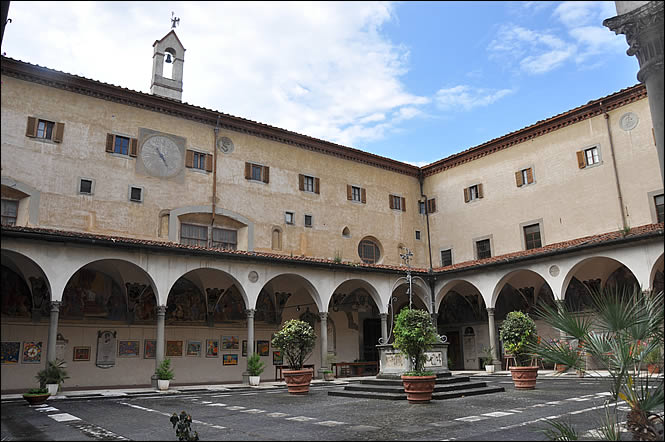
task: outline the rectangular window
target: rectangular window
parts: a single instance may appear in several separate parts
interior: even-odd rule
[[[539,224],[529,225],[524,227],[525,245],[527,250],[538,248],[542,247],[541,240],[540,228]]]
[[[483,259],[491,257],[491,252],[490,241],[489,239],[485,239],[476,242],[477,259]]]
[[[586,165],[588,166],[599,163],[599,154],[598,149],[597,147],[593,147],[585,150],[585,155]]]
[[[206,168],[206,160],[207,154],[199,152],[194,151],[193,156],[194,154],[193,161],[193,168],[203,170],[207,169]]]
[[[16,225],[17,216],[18,208],[18,201],[14,200],[1,199],[1,225],[6,226],[12,226]]]
[[[360,202],[361,200],[361,189],[360,187],[352,186],[352,200],[355,201]]]
[[[427,200],[427,213],[435,213],[436,211],[436,199],[434,198],[432,198]]]
[[[269,183],[269,167],[251,163],[245,163],[245,179],[250,180],[256,181],[260,181],[265,183]],[[212,172],[212,168],[211,166],[207,168]],[[209,157],[209,163],[211,163],[211,159]]]
[[[483,198],[483,188],[482,184],[477,184],[464,188],[464,199],[467,203],[478,199]]]
[[[52,139],[53,130],[55,123],[50,121],[42,120],[38,120],[37,133],[36,137],[46,139]]]
[[[451,248],[446,250],[442,250],[441,253],[441,266],[444,267],[452,265],[452,252]]]
[[[93,190],[93,181],[89,179],[80,179],[79,182],[79,193],[84,194],[92,194]]]
[[[533,172],[532,168],[527,168],[519,171],[515,173],[517,186],[519,187],[530,184],[534,182],[533,176]]]
[[[404,211],[406,210],[405,205],[405,198],[397,195],[391,195],[393,194],[389,195],[389,205],[391,209]]]
[[[285,212],[285,223],[288,224],[294,224],[294,213],[292,212],[287,212],[289,211]]]
[[[304,191],[313,192],[314,192],[314,177],[308,176],[304,176]]]
[[[478,186],[476,185],[469,187],[469,201],[474,200],[478,198]]]
[[[131,157],[136,157],[138,149],[138,139],[127,137],[110,133],[107,133],[105,151],[109,153],[113,153],[123,155],[128,155]],[[57,131],[57,125],[56,127],[56,133]]]
[[[664,222],[665,218],[664,209],[664,196],[665,195],[661,194],[654,197],[654,202],[656,210],[657,220],[658,224]]]
[[[126,137],[119,136],[115,136],[114,153],[116,153],[124,155],[128,155],[129,149],[130,139]]]
[[[183,223],[181,226],[181,244],[192,245],[196,246],[207,247],[208,239],[208,230],[207,226],[201,226]]]
[[[33,117],[28,117],[26,131],[26,136],[33,138],[37,138],[47,140],[51,140],[54,142],[59,143],[63,141],[64,133],[64,123],[57,123]]]
[[[419,214],[424,214],[426,213],[425,206],[425,202],[423,201],[418,201],[419,207]]]
[[[304,226],[307,227],[312,227],[313,218],[312,215],[305,215],[304,218]]]
[[[363,188],[358,186],[354,186],[347,184],[347,200],[351,201],[358,202],[365,204],[366,202],[366,190]],[[316,181],[315,184],[316,187]]]
[[[421,238],[421,232],[418,230],[416,230],[415,233],[415,238],[416,240],[420,240]]]
[[[262,166],[256,165],[253,164],[251,168],[251,179],[253,180],[262,181]]]
[[[212,231],[212,247],[217,248],[235,250],[237,249],[237,231],[229,229],[213,228]]]
[[[143,197],[142,193],[143,189],[139,187],[130,186],[129,195],[129,197],[130,201],[137,202],[141,202],[143,201]]]

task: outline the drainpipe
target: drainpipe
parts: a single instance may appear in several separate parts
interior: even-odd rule
[[[435,282],[435,278],[432,274],[433,269],[432,262],[431,242],[429,222],[429,214],[427,206],[427,196],[423,192],[424,178],[423,173],[421,168],[419,174],[419,181],[421,197],[425,197],[425,212],[426,216],[427,238],[429,257],[429,266],[428,273],[431,275],[428,277],[430,288],[431,319],[435,328],[437,327],[437,320],[435,311],[434,288]],[[438,330],[437,333],[438,336]]]
[[[214,130],[213,158],[213,176],[212,199],[212,207],[211,226],[214,226],[215,217],[216,213],[216,187],[217,153],[217,144],[219,128],[219,116],[218,114],[217,119],[216,127],[212,130]]]
[[[629,226],[626,217],[623,201],[618,172],[616,161],[615,153],[611,131],[610,129],[609,116],[602,104],[602,101],[599,104],[604,116],[606,124],[606,127],[612,158],[613,169],[614,173],[616,186],[618,195],[618,199],[621,215],[624,233],[629,229]]]

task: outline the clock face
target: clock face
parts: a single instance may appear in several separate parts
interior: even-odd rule
[[[147,171],[154,176],[163,177],[171,177],[177,175],[181,170],[183,166],[183,159],[180,150],[173,140],[167,137],[159,135],[153,135],[143,142],[141,153],[141,157]]]

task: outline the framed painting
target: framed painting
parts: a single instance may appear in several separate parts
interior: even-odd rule
[[[166,346],[166,357],[182,357],[183,353],[183,343],[182,339],[177,341],[167,341]]]
[[[214,358],[218,357],[219,345],[219,341],[216,339],[208,339],[210,340],[206,340],[206,357],[213,358]]]
[[[22,363],[41,363],[42,346],[42,342],[28,341],[23,342],[23,354]]]
[[[90,359],[90,355],[91,347],[89,346],[79,346],[73,348],[73,361],[89,361]]]
[[[238,355],[236,354],[223,354],[223,365],[238,365]]]
[[[147,340],[144,340],[144,358],[147,359],[155,359],[156,357],[156,340],[149,339],[145,339]]]
[[[3,341],[0,345],[0,358],[1,364],[18,364],[21,345],[21,341]]]
[[[256,349],[260,356],[269,356],[269,342],[271,341],[264,340],[260,340],[256,342]]]
[[[283,365],[283,357],[281,351],[277,350],[279,351],[273,351],[273,365]]]
[[[239,349],[239,340],[238,336],[222,336],[222,349],[224,350],[231,349],[235,349],[235,350]]]
[[[201,341],[194,341],[188,340],[187,343],[186,356],[190,356],[199,357],[201,356]]]
[[[138,357],[140,349],[140,340],[118,340],[118,357]]]

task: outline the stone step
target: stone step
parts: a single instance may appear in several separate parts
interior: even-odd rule
[[[401,382],[398,384],[352,384],[344,387],[344,390],[349,391],[362,391],[388,393],[402,393],[405,391]],[[458,382],[439,384],[440,383],[435,384],[434,392],[444,392],[474,388],[480,388],[488,386],[485,382],[478,382],[458,381]]]
[[[360,380],[360,384],[367,385],[395,385],[402,386],[402,379],[387,379],[371,378],[369,379],[364,379]],[[436,385],[464,382],[467,382],[471,379],[467,376],[446,376],[442,377],[437,377],[436,381]]]
[[[327,395],[332,396],[373,399],[386,400],[406,400],[406,394],[403,392],[399,393],[391,392],[352,391],[349,391],[345,390],[329,391]],[[472,388],[457,390],[449,392],[445,392],[433,393],[432,400],[443,400],[468,396],[488,394],[496,393],[505,391],[503,387],[484,387],[480,388]]]

